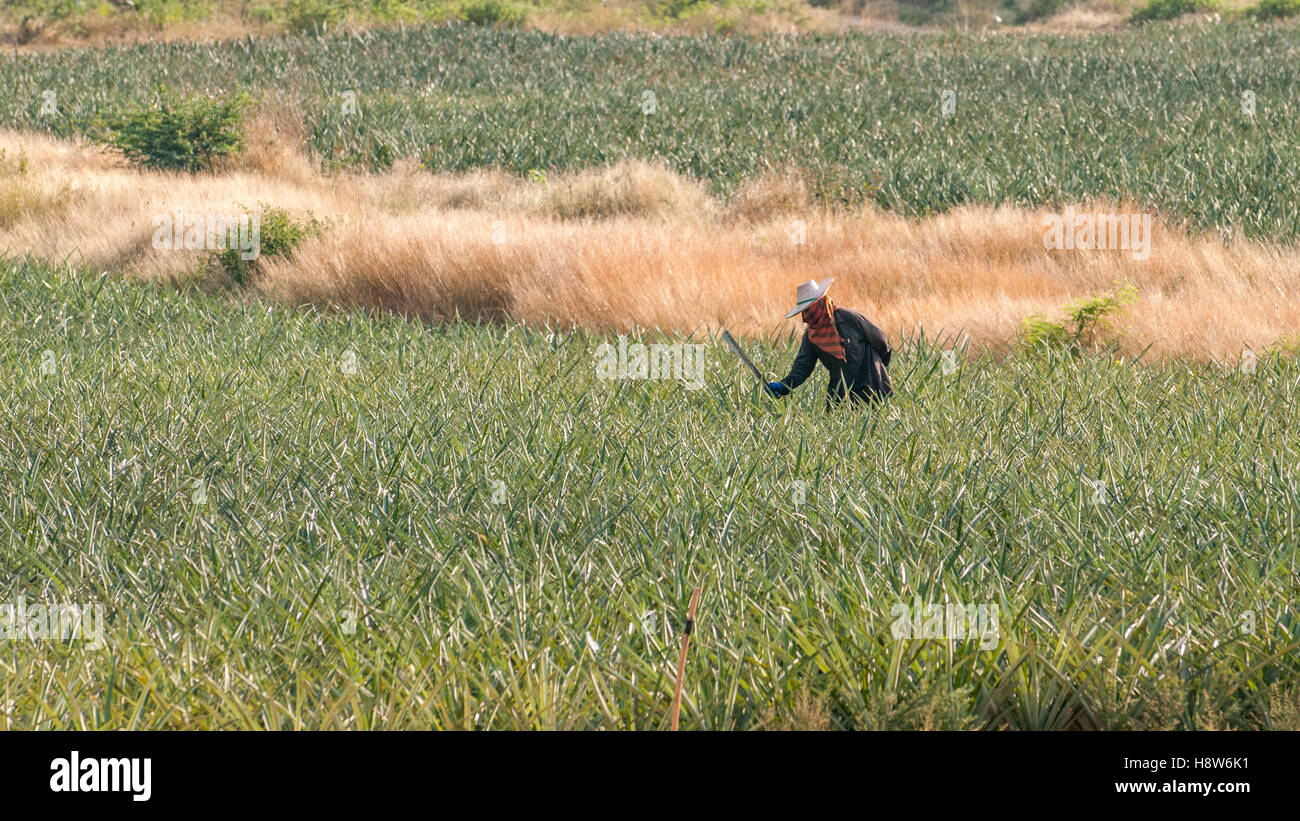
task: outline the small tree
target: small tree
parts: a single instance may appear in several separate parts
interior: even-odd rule
[[[248,95],[240,94],[224,101],[203,97],[187,99],[177,103],[166,102],[155,108],[135,108],[105,122],[108,144],[121,151],[129,160],[147,168],[193,171],[209,169],[215,159],[238,152],[242,148],[244,115],[249,101]]]
[[[214,253],[215,262],[231,279],[237,286],[244,287],[251,284],[255,278],[260,260],[267,257],[288,256],[304,239],[321,234],[325,225],[309,214],[307,221],[296,221],[287,211],[277,208],[266,208],[259,216],[259,256],[253,260],[244,260],[241,255],[241,249],[230,248]]]
[[[1111,319],[1123,313],[1125,306],[1137,301],[1137,288],[1130,284],[1125,284],[1114,291],[1097,295],[1068,306],[1065,310],[1067,320],[1065,324],[1053,322],[1040,315],[1032,315],[1023,321],[1021,341],[1022,347],[1064,349],[1078,354],[1086,347],[1094,347],[1102,341],[1103,336],[1112,330]]]

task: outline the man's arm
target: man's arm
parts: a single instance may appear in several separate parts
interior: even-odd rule
[[[797,388],[810,376],[818,360],[816,347],[812,343],[806,331],[789,374],[781,382],[790,389]]]

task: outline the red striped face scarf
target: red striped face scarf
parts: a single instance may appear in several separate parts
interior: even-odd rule
[[[846,354],[834,320],[834,306],[829,297],[824,296],[815,302],[802,312],[802,316],[807,326],[807,331],[813,344],[826,353],[845,362]]]

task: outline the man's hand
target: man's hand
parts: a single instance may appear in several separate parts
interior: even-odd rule
[[[769,390],[777,397],[784,397],[790,393],[790,388],[780,382],[769,382],[768,385]]]

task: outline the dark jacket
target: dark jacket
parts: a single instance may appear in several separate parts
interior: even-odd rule
[[[807,380],[819,360],[831,374],[827,390],[827,408],[842,399],[847,391],[852,401],[876,401],[892,395],[892,387],[887,368],[891,359],[892,351],[880,329],[856,311],[836,306],[835,311],[835,322],[845,350],[846,361],[842,361],[822,351],[814,345],[806,330],[790,372],[781,382],[793,390]]]

